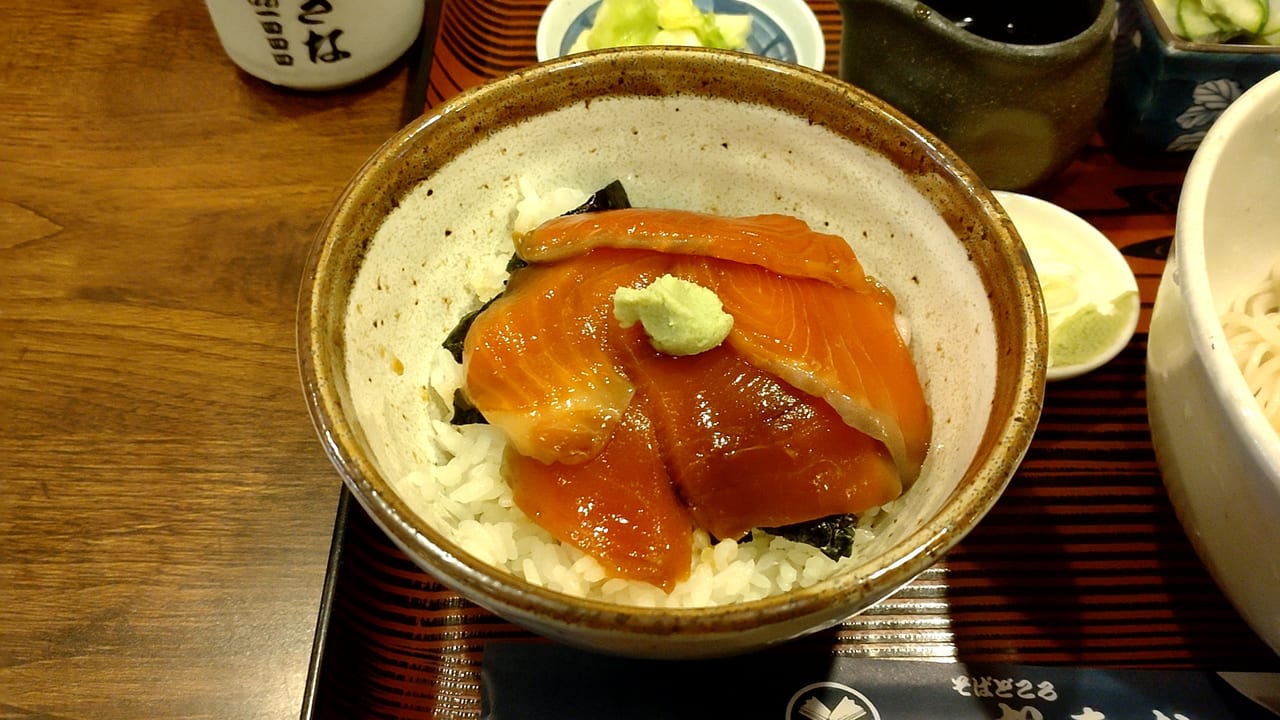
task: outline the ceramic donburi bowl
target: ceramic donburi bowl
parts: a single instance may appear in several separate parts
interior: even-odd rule
[[[830,76],[799,66],[741,53],[688,48],[630,48],[574,55],[502,77],[445,102],[389,140],[355,176],[324,223],[305,272],[299,312],[300,360],[306,398],[324,447],[355,497],[394,541],[423,569],[470,600],[536,632],[575,646],[631,656],[682,658],[743,653],[832,626],[891,594],[943,556],[991,510],[1020,462],[1038,422],[1045,381],[1046,326],[1039,286],[1013,225],[984,185],[954,155],[913,122],[872,97]],[[831,577],[769,597],[714,606],[635,606],[600,599],[584,600],[550,586],[548,578],[495,567],[476,523],[458,522],[449,509],[475,498],[455,497],[457,478],[434,485],[442,466],[468,449],[441,447],[434,356],[451,326],[502,286],[486,279],[509,258],[517,204],[523,196],[565,188],[593,189],[621,179],[635,205],[690,209],[733,215],[788,213],[852,242],[866,270],[894,291],[933,413],[933,441],[918,481],[870,527],[873,537]],[[484,478],[467,493],[501,492],[500,478]]]

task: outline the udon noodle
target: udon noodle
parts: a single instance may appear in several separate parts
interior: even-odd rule
[[[1236,360],[1251,391],[1258,401],[1264,414],[1276,430],[1280,432],[1280,264],[1276,264],[1264,280],[1238,294],[1221,318],[1230,350]]]

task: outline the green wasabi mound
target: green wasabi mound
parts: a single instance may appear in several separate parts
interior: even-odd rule
[[[702,13],[691,0],[603,0],[599,7],[593,25],[576,39],[569,52],[577,52],[613,47],[643,45],[674,45],[697,46],[736,50],[745,49],[751,30],[751,15]]]
[[[733,326],[733,317],[724,311],[721,301],[712,290],[670,275],[663,275],[645,288],[620,287],[613,295],[614,315],[624,328],[630,328],[639,321],[655,350],[673,356],[695,355],[721,345]]]
[[[1049,361],[1050,366],[1069,366],[1087,363],[1115,342],[1125,331],[1138,311],[1137,292],[1128,291],[1113,298],[1106,309],[1094,304],[1084,305],[1065,318],[1050,334]]]

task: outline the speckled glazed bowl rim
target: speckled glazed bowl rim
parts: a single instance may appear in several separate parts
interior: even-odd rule
[[[1280,55],[1280,46],[1197,42],[1181,38],[1169,26],[1152,0],[1140,0],[1143,12],[1148,16],[1163,44],[1172,51],[1195,54],[1204,53],[1211,55],[1255,55],[1259,56]]]
[[[970,169],[922,128],[875,98],[831,76],[807,68],[741,53],[691,48],[626,48],[577,54],[521,70],[460,94],[394,135],[360,169],[322,225],[304,272],[298,315],[299,360],[305,399],[325,450],[358,501],[396,544],[434,577],[480,605],[508,618],[552,618],[558,623],[662,643],[666,636],[688,633],[697,638],[755,637],[763,624],[772,627],[762,639],[736,642],[743,647],[760,646],[830,626],[891,594],[934,563],[972,529],[996,502],[1025,454],[1039,418],[1045,384],[1046,326],[1038,283],[1012,222]],[[405,191],[486,134],[518,120],[602,95],[703,95],[768,106],[806,118],[897,157],[918,185],[946,194],[953,230],[974,242],[972,255],[993,300],[999,346],[995,409],[980,441],[981,462],[974,462],[940,510],[889,552],[813,587],[762,600],[708,608],[674,609],[633,608],[599,601],[575,601],[479,563],[431,528],[418,527],[411,511],[379,474],[356,428],[343,416],[350,399],[343,375],[341,328],[352,276],[377,226]]]

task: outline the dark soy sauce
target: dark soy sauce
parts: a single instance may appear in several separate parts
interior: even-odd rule
[[[1096,3],[1087,0],[955,0],[929,0],[926,4],[961,28],[985,38],[1005,43],[1031,45],[1048,44],[1067,40],[1088,28],[1096,15]]]

